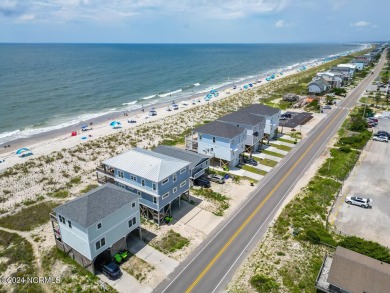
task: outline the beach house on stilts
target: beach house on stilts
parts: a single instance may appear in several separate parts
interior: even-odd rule
[[[128,250],[127,243],[127,239],[130,234],[137,233],[141,237],[139,205],[139,198],[137,194],[132,193],[112,184],[108,183],[90,191],[84,195],[59,206],[50,214],[50,218],[57,247],[69,255],[90,272],[95,273],[95,269],[102,263],[107,261],[111,261],[115,254],[123,250]]]
[[[219,121],[214,121],[203,125],[195,129],[193,129],[190,135],[186,137],[186,149],[195,152],[206,155],[211,156],[211,165],[223,168],[233,167],[240,163],[240,157],[244,150],[247,133],[245,128],[236,126]]]
[[[246,130],[245,148],[245,152],[249,153],[250,155],[259,148],[260,142],[264,135],[266,120],[264,117],[246,113],[247,112],[239,110],[233,113],[223,116],[217,120],[229,124],[233,126],[245,128]]]
[[[189,168],[190,163],[182,160],[140,148],[135,148],[101,162],[101,166],[97,168],[97,179],[100,184],[111,182],[122,188],[132,192],[140,196],[140,208],[141,214],[147,218],[152,219],[160,225],[166,216],[171,216],[171,210],[172,204],[176,199],[180,206],[180,199],[184,197],[189,200],[189,179],[190,175]]]

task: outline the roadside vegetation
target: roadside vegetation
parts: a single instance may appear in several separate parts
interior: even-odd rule
[[[225,210],[226,210],[230,207],[229,202],[230,198],[220,193],[216,192],[209,188],[203,188],[197,189],[193,188],[192,187],[191,192],[196,195],[206,199],[212,202],[216,205],[216,210],[212,213],[218,216],[223,216]]]
[[[135,278],[141,283],[147,279],[150,272],[154,270],[156,268],[143,260],[134,255],[130,253],[128,253],[129,257],[129,259],[124,262],[121,266],[121,270],[122,269],[131,275]]]
[[[189,245],[190,241],[190,240],[182,236],[178,233],[174,231],[171,229],[159,240],[152,240],[149,244],[156,249],[168,255],[185,247]]]

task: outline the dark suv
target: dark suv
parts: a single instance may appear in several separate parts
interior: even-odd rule
[[[122,275],[122,273],[118,265],[117,265],[113,262],[109,262],[111,263],[104,264],[102,268],[102,273],[108,278],[112,280],[115,280],[121,277]]]
[[[204,178],[200,178],[202,177],[195,179],[194,181],[194,185],[200,186],[205,188],[209,188],[211,187],[210,182],[210,181]]]
[[[379,131],[373,135],[376,136],[384,136],[388,137],[389,140],[390,138],[390,134],[388,132],[384,131]]]

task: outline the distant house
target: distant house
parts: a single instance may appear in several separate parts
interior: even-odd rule
[[[55,208],[53,213],[50,216],[57,247],[70,255],[81,265],[93,273],[95,272],[95,264],[105,260],[111,260],[114,254],[123,249],[127,249],[126,239],[128,235],[140,227],[140,219],[138,195],[132,193],[112,184],[106,184],[91,191],[80,197],[70,201]]]
[[[327,72],[321,72],[317,73],[317,77],[321,77],[322,78],[329,83],[329,84],[331,88],[338,88],[342,86],[343,84],[343,80],[342,75],[341,73],[331,72],[325,71]]]
[[[308,92],[314,94],[320,94],[325,92],[330,89],[330,85],[324,78],[320,77],[317,77],[311,81],[308,85]]]
[[[332,67],[328,72],[338,75],[342,80],[343,85],[347,85],[352,81],[352,77],[349,71],[349,69],[347,70],[343,70],[340,68],[336,67]]]
[[[259,148],[259,144],[263,137],[266,123],[266,119],[262,116],[255,115],[248,113],[244,110],[240,110],[224,116],[217,120],[237,127],[241,127],[246,129],[246,138],[245,143],[247,152],[251,153]]]
[[[356,60],[352,60],[350,63],[356,66],[356,70],[360,70],[359,71],[363,70],[366,65],[367,67],[367,64],[363,61],[358,60],[354,59]]]
[[[316,287],[320,292],[331,293],[375,293],[386,293],[390,292],[390,264],[385,263],[345,248],[338,246],[333,256],[333,257],[326,255],[316,281]]]
[[[141,214],[147,218],[151,218],[159,224],[165,216],[171,216],[171,206],[173,201],[178,199],[180,204],[180,198],[184,196],[189,198],[189,179],[190,175],[189,168],[190,162],[185,161],[155,152],[139,148],[135,148],[101,162],[101,166],[96,169],[99,183],[111,182],[140,196],[140,206]]]
[[[356,65],[349,63],[347,64],[341,64],[337,65],[337,67],[336,68],[343,71],[348,71],[351,77],[351,79],[354,75],[356,71]]]
[[[244,149],[247,133],[245,128],[234,126],[230,124],[218,121],[214,121],[203,125],[193,130],[191,134],[186,139],[186,149],[192,151],[205,155],[212,156],[212,162],[217,164],[221,167],[233,167],[240,163],[240,156]]]
[[[190,163],[189,168],[190,175],[190,179],[195,179],[201,176],[205,173],[205,170],[209,168],[210,164],[210,156],[182,149],[175,147],[161,145],[152,150],[155,152],[169,156],[181,160],[186,161]]]
[[[356,56],[354,60],[362,62],[367,66],[371,64],[373,58],[372,57],[370,54],[364,54],[366,55]]]
[[[276,108],[261,104],[253,104],[251,105],[246,107],[239,110],[238,109],[239,112],[258,116],[266,118],[264,132],[267,136],[268,137],[273,138],[275,135],[276,131],[278,128],[281,115],[281,110],[278,108]]]

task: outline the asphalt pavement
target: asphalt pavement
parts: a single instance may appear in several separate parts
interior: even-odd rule
[[[297,146],[269,173],[264,177],[260,184],[256,186],[246,202],[228,219],[222,222],[196,250],[171,274],[153,291],[174,293],[178,292],[198,292],[203,293],[222,292],[236,270],[264,235],[275,214],[285,198],[304,172],[321,153],[329,141],[335,134],[365,89],[379,73],[385,61],[384,53],[373,74],[369,74],[347,97],[344,101],[338,104],[309,134],[306,138],[299,142]]]

